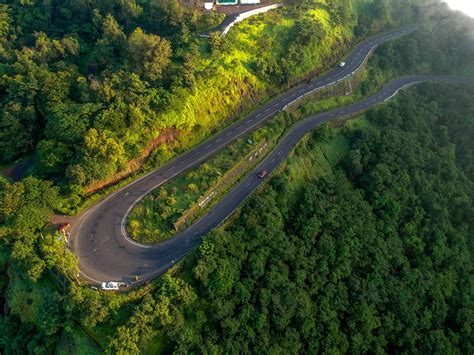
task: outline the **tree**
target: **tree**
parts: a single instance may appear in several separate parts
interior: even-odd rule
[[[225,41],[225,40],[219,32],[211,32],[209,36],[209,43],[210,49],[212,56],[217,57],[224,51]]]
[[[116,21],[112,14],[109,13],[102,22],[102,37],[97,41],[97,45],[95,51],[95,55],[98,61],[102,66],[111,65],[117,65],[124,56],[124,52],[126,40],[126,37],[120,26]]]
[[[51,40],[44,32],[40,32],[35,34],[36,39],[35,44],[35,48],[37,52],[36,57],[41,63],[45,63],[55,61],[59,59],[64,59],[68,56],[74,56],[78,54],[79,50],[79,44],[78,39],[70,36],[65,37],[60,40],[55,39]]]
[[[21,181],[13,184],[6,184],[3,190],[0,194],[0,222],[2,223],[3,235],[8,237],[6,242],[11,242],[17,239],[30,236],[36,231],[42,228],[45,224],[58,202],[58,188],[53,186],[51,182],[41,180],[31,177],[27,177]]]
[[[67,241],[65,236],[59,233],[55,233],[54,235],[47,235],[41,241],[41,249],[43,257],[47,267],[50,269],[58,268],[62,273],[68,276],[71,280],[75,280],[78,273],[78,257],[67,248]]]
[[[169,41],[153,34],[145,34],[140,28],[136,28],[134,32],[130,36],[128,40],[127,50],[128,54],[128,60],[133,71],[148,80],[155,81],[161,78],[164,71],[170,62],[171,52],[171,45]]]
[[[8,5],[4,4],[0,5],[0,37],[2,37],[6,38],[7,35],[10,31],[11,22],[11,18],[9,14],[9,9]]]
[[[97,180],[103,179],[109,176],[115,172],[125,163],[125,155],[123,146],[116,141],[111,132],[107,130],[99,131],[94,128],[90,128],[87,132],[84,138],[84,144],[78,154],[79,156],[76,164],[70,165],[67,169],[67,175],[72,185],[83,186]]]
[[[7,162],[11,161],[23,155],[31,149],[33,144],[33,140],[30,131],[31,127],[26,127],[25,121],[33,121],[37,118],[33,106],[25,107],[18,103],[11,103],[3,107],[0,120],[0,161]],[[15,137],[15,139],[11,139],[11,137]]]
[[[152,327],[153,322],[158,315],[156,311],[157,305],[155,300],[150,295],[146,295],[143,301],[137,308],[127,325],[123,326],[117,328],[117,333],[109,345],[111,350],[119,354],[140,354],[140,349],[139,345],[144,341],[151,339],[156,334]]]
[[[58,293],[54,292],[55,293],[48,293],[45,295],[40,308],[38,312],[38,323],[40,328],[46,336],[52,336],[59,331],[63,325],[65,315],[62,308],[62,302],[61,298]]]
[[[192,46],[192,50],[185,54],[184,61],[182,68],[182,73],[184,85],[190,88],[191,88],[195,85],[196,79],[195,75],[196,69],[196,61],[198,57],[196,47]]]
[[[70,158],[72,157],[72,153],[70,150],[68,145],[54,140],[43,140],[38,143],[37,148],[37,160],[36,169],[41,175],[45,176],[57,174],[64,171],[69,162]]]
[[[329,0],[328,5],[332,11],[336,16],[336,20],[337,19],[339,23],[343,23],[352,22],[352,21],[354,15],[353,6],[353,1]]]
[[[326,35],[326,31],[324,27],[320,22],[312,20],[306,19],[302,19],[295,24],[297,36],[295,41],[304,46],[306,46],[311,43],[316,43],[323,39]]]
[[[185,9],[181,3],[177,0],[154,0],[153,5],[158,7],[163,13],[163,19],[167,27],[172,29],[176,29],[180,25],[184,23]]]
[[[68,102],[62,102],[49,109],[48,122],[47,122],[45,134],[48,139],[66,143],[71,147],[81,143],[83,140],[87,130],[90,126],[90,122],[95,113],[100,109],[100,106],[92,104],[80,104]]]

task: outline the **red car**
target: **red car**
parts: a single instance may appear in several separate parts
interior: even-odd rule
[[[268,172],[265,170],[261,170],[258,175],[259,178],[263,178],[268,175]]]
[[[63,223],[63,225],[62,223],[58,229],[58,231],[62,234],[67,234],[67,232],[68,232],[70,228],[70,224],[68,223]]]

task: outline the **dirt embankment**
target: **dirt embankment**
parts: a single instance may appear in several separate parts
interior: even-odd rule
[[[114,184],[125,178],[142,167],[144,163],[153,151],[161,144],[169,144],[173,142],[178,138],[180,131],[173,127],[165,128],[156,138],[149,142],[149,143],[138,158],[128,161],[125,169],[113,175],[108,178],[94,183],[84,188],[84,192],[88,195],[92,194],[106,187]]]

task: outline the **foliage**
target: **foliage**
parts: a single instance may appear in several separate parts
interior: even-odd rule
[[[29,177],[19,182],[12,184],[5,182],[3,184],[0,196],[0,222],[2,223],[1,236],[11,235],[14,238],[28,237],[41,228],[49,217],[52,210],[57,202],[58,196],[57,188],[53,187],[51,183],[46,181],[42,181],[32,177]],[[10,239],[9,242],[14,241]]]
[[[185,149],[271,94],[282,89],[283,84],[296,81],[311,72],[329,67],[349,44],[356,21],[356,9],[342,1],[332,1],[330,10],[318,1],[301,2],[250,20],[237,26],[224,39],[215,33],[207,40],[192,35],[192,31],[212,22],[215,17],[184,7],[177,1],[137,2],[133,0],[84,3],[72,0],[63,3],[21,2],[9,1],[1,7],[1,31],[4,35],[1,43],[0,90],[2,94],[0,124],[0,162],[9,163],[31,152],[35,153],[34,172],[36,176],[54,181],[65,195],[65,206],[85,198],[84,188],[96,184],[102,186],[116,174],[132,170],[129,162],[143,161],[142,156],[167,128],[176,128],[178,144],[160,144],[156,154],[171,148]],[[106,152],[97,152],[97,143],[109,146]],[[189,135],[195,136],[196,140],[184,139]]]
[[[472,143],[462,138],[472,135],[474,91],[460,88],[427,86],[403,94],[395,102],[372,110],[362,119],[337,130],[326,128],[330,134],[317,131],[299,145],[280,174],[245,205],[237,219],[225,229],[212,232],[201,245],[197,254],[174,279],[186,278],[198,297],[194,303],[179,307],[177,303],[165,304],[168,309],[179,309],[185,320],[175,322],[173,333],[164,327],[168,348],[183,352],[334,352],[364,353],[369,352],[472,352],[474,345],[471,328],[474,303],[472,242],[470,237],[474,222],[472,160],[462,153]],[[302,180],[296,173],[300,164],[308,164],[308,173]],[[319,174],[321,160],[329,160],[330,169]],[[459,120],[463,121],[464,132],[459,131]],[[346,141],[341,149],[336,146]]]
[[[472,352],[472,249],[472,183],[474,168],[472,156],[472,91],[429,88],[405,95],[399,103],[369,113],[363,122],[335,132],[328,126],[306,140],[289,160],[288,169],[245,206],[239,220],[223,230],[213,232],[180,272],[127,295],[108,295],[66,281],[62,275],[76,276],[76,258],[65,249],[64,239],[48,230],[47,220],[54,209],[73,207],[81,201],[84,187],[115,175],[160,141],[149,164],[161,163],[177,151],[185,149],[258,102],[304,76],[329,68],[354,39],[398,22],[416,15],[414,2],[362,1],[329,1],[303,1],[238,25],[224,40],[214,38],[212,54],[207,40],[197,38],[189,32],[209,26],[217,19],[183,7],[176,1],[139,2],[132,0],[43,2],[10,0],[0,5],[0,161],[8,164],[29,153],[35,153],[34,176],[15,183],[0,179],[0,249],[2,253],[0,288],[0,349],[2,353],[96,352],[82,327],[110,352],[133,352],[156,348],[186,352],[382,352]],[[409,46],[387,46],[375,65],[387,72],[400,65],[409,68],[415,58],[430,65],[425,70],[472,70],[468,20],[452,17],[443,25],[429,28]],[[178,133],[167,141],[162,134],[172,127]],[[181,186],[192,195],[200,184]],[[58,201],[58,194],[67,195],[67,201]]]
[[[128,231],[132,238],[145,243],[156,243],[170,238],[176,234],[175,224],[183,214],[196,204],[199,199],[204,197],[206,192],[214,188],[223,179],[225,174],[237,164],[242,161],[242,157],[254,150],[256,144],[266,138],[274,140],[283,133],[285,127],[281,118],[269,128],[263,128],[241,138],[198,167],[166,183],[150,193],[133,208],[128,219]],[[194,218],[200,217],[208,209],[202,209]],[[216,196],[208,206],[218,200],[220,196]]]

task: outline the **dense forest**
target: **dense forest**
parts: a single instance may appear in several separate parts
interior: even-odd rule
[[[116,337],[111,343],[112,350],[138,351],[137,341],[148,341],[156,328],[166,334],[167,349],[181,352],[254,353],[316,353],[325,352],[348,353],[471,353],[474,349],[472,327],[474,323],[473,234],[474,228],[472,137],[474,126],[474,90],[426,85],[421,88],[404,93],[395,102],[370,111],[366,116],[339,129],[324,126],[300,144],[276,178],[245,205],[229,227],[213,232],[178,274],[162,279],[153,296],[147,296],[126,323],[117,329]]]
[[[64,212],[75,211],[78,201],[103,186],[117,180],[138,169],[152,152],[152,162],[159,163],[168,158],[173,150],[182,150],[204,138],[231,119],[288,84],[308,74],[331,66],[352,42],[364,35],[398,23],[413,20],[416,7],[409,1],[402,5],[380,0],[369,6],[358,0],[351,2],[332,0],[327,5],[319,1],[300,1],[268,15],[252,20],[239,31],[233,31],[223,39],[216,32],[208,39],[196,36],[194,32],[212,25],[215,16],[184,7],[177,1],[82,1],[71,0],[63,2],[10,1],[0,6],[0,63],[0,163],[11,163],[24,156],[31,156],[33,174],[38,178],[51,180],[60,187],[63,198],[59,207]],[[392,13],[404,10],[405,17],[388,16]]]
[[[0,164],[10,166],[21,158],[32,163],[28,176],[17,182],[0,177],[0,352],[5,353],[83,353],[194,352],[353,352],[472,353],[474,316],[473,254],[474,92],[470,89],[428,85],[408,91],[394,101],[340,127],[325,125],[301,143],[269,184],[248,201],[228,225],[210,234],[200,248],[173,273],[126,294],[105,294],[76,283],[77,261],[48,223],[53,212],[73,213],[91,193],[144,167],[150,169],[195,143],[290,84],[331,67],[359,38],[406,21],[437,19],[437,26],[427,26],[407,40],[382,46],[371,63],[361,91],[371,92],[385,79],[415,67],[418,73],[473,73],[472,22],[458,15],[447,16],[446,8],[436,2],[416,0],[290,1],[284,8],[237,25],[224,39],[214,34],[207,40],[195,34],[218,23],[221,17],[181,6],[179,1],[106,0],[49,2],[8,0],[0,4]]]

